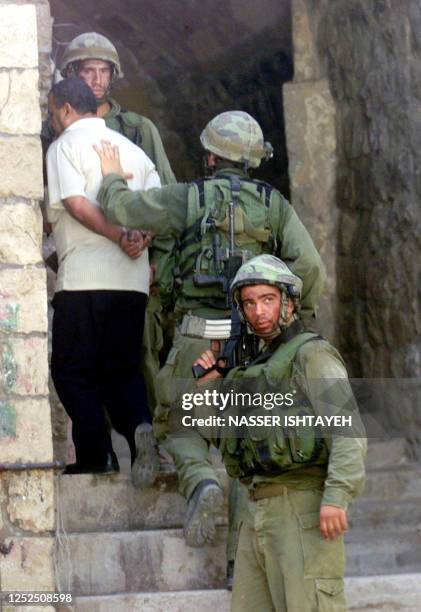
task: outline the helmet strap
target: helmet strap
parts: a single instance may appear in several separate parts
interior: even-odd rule
[[[97,108],[98,108],[107,102],[108,102],[109,95],[108,97],[109,90],[107,90],[106,94],[100,98],[96,98],[96,102]]]

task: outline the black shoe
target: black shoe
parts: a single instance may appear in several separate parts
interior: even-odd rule
[[[67,465],[63,473],[65,475],[88,474],[109,474],[118,473],[120,470],[117,458],[114,452],[107,453],[105,464],[95,464],[75,463]]]
[[[226,587],[228,591],[232,591],[233,584],[234,568],[234,560],[230,560],[227,562],[226,579]]]
[[[218,516],[222,514],[223,506],[223,492],[217,482],[211,479],[206,479],[198,484],[188,501],[187,511],[184,529],[184,535],[187,546],[199,547],[212,542],[216,534],[216,520]]]

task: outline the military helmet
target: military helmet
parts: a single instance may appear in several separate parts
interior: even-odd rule
[[[303,283],[301,279],[293,273],[283,261],[269,254],[263,254],[249,260],[240,267],[231,285],[231,289],[233,301],[241,308],[240,293],[240,289],[245,286],[263,284],[276,286],[281,292],[285,293],[297,303],[301,296],[302,288]]]
[[[119,57],[115,46],[104,36],[95,32],[88,32],[75,37],[67,46],[63,54],[60,70],[61,75],[65,78],[68,67],[75,62],[83,60],[92,59],[106,61],[112,63],[114,68],[113,75],[114,78],[122,78],[123,74],[121,68]]]
[[[247,113],[242,111],[227,111],[216,116],[207,124],[200,137],[201,142],[205,150],[209,151],[224,159],[228,159],[235,162],[244,162],[248,166],[255,168],[259,166],[263,158],[268,159],[273,155],[273,149],[270,143],[264,142],[263,134],[259,124],[254,118]]]

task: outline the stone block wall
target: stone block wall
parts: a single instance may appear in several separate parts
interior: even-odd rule
[[[421,457],[420,379],[421,367],[421,217],[420,213],[421,119],[421,6],[418,0],[293,0],[293,35],[295,78],[284,90],[290,167],[292,200],[308,223],[327,265],[335,318],[336,340],[352,377],[394,379],[395,395],[377,403],[383,426],[390,434],[406,436],[415,455]]]
[[[332,308],[336,321],[337,341],[353,375],[368,377],[419,377],[421,369],[421,303],[419,287],[421,275],[420,241],[421,229],[419,172],[421,151],[420,111],[421,105],[421,35],[421,6],[417,0],[404,0],[398,3],[388,0],[292,0],[295,81],[283,87],[284,91],[292,199],[304,220],[308,220],[313,237],[327,265]],[[321,314],[332,314],[322,301]]]
[[[52,470],[37,470],[13,471],[4,468],[11,464],[50,463],[53,459],[50,410],[48,392],[47,319],[46,275],[42,257],[42,221],[38,202],[43,198],[42,155],[39,134],[41,126],[41,105],[45,110],[46,95],[49,85],[49,55],[51,47],[51,20],[47,1],[25,2],[0,0],[0,157],[2,168],[0,175],[0,493],[0,591],[19,590],[55,591],[53,556],[55,522],[54,475]]]
[[[327,272],[327,286],[319,304],[318,317],[318,329],[330,340],[336,343],[336,253],[338,214],[335,198],[337,155],[337,146],[335,120],[335,105],[331,94],[323,60],[318,51],[315,34],[317,30],[309,8],[312,3],[307,0],[292,0],[292,17],[294,76],[293,81],[283,86],[283,93],[286,135],[288,152],[291,202],[309,231],[322,258]]]

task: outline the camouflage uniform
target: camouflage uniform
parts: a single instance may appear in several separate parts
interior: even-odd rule
[[[211,209],[218,209],[216,222],[224,240],[227,202],[231,197],[230,176],[237,176],[241,183],[239,214],[242,230],[236,237],[237,243],[257,253],[272,249],[291,262],[292,269],[304,279],[303,311],[309,319],[314,313],[316,301],[321,292],[324,280],[323,266],[311,239],[293,209],[277,190],[266,184],[250,180],[248,174],[237,167],[227,167],[216,172],[211,179],[190,184],[179,184],[142,192],[131,192],[122,178],[116,175],[106,176],[98,197],[109,220],[129,226],[162,231],[178,237],[181,244],[178,261],[180,270],[175,309],[179,321],[186,312],[209,318],[223,318],[229,316],[225,304],[225,296],[219,288],[199,288],[194,286],[193,275],[198,266],[191,262],[198,261],[198,248],[201,252],[200,263],[209,270],[209,258],[201,246],[206,237],[196,232],[203,224],[203,217],[211,215]],[[209,345],[208,341],[191,339],[181,335],[178,329],[164,368],[159,372],[158,383],[160,402],[154,417],[154,427],[156,434],[173,457],[177,467],[181,494],[190,499],[198,484],[206,480],[219,481],[208,456],[208,445],[200,436],[185,438],[168,435],[168,424],[171,402],[174,396],[176,379],[191,378],[191,364]],[[234,162],[247,161],[248,166],[257,167],[261,159],[272,148],[264,142],[259,125],[246,113],[234,111],[220,115],[209,124],[200,137],[205,149]],[[227,154],[227,141],[231,147]]]
[[[335,435],[316,438],[312,428],[286,434],[282,427],[270,427],[258,437],[255,429],[251,437],[227,439],[219,430],[212,433],[213,442],[220,447],[229,476],[238,477],[248,493],[246,506],[243,510],[236,556],[231,611],[236,612],[285,612],[295,610],[302,612],[345,612],[344,578],[345,562],[343,535],[327,542],[319,531],[321,504],[347,509],[348,503],[362,490],[364,479],[364,459],[366,448],[363,429],[342,358],[327,341],[312,333],[304,332],[298,319],[285,328],[286,317],[281,312],[280,321],[281,334],[265,347],[266,359],[262,353],[248,366],[231,370],[223,383],[225,389],[232,389],[235,384],[248,381],[252,389],[264,393],[268,391],[295,390],[294,406],[289,414],[339,414],[342,408],[352,415],[354,431],[357,437]],[[261,283],[278,286],[283,298],[287,303],[291,285],[300,291],[302,281],[293,275],[285,264],[275,258],[263,255],[252,259],[241,267],[232,285],[236,303],[241,310],[240,288]],[[283,407],[278,414],[286,414]]]

